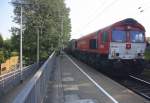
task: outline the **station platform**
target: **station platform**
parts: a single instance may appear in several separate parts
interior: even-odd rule
[[[53,69],[51,77],[48,84],[48,88],[46,96],[44,99],[43,103],[150,103],[148,100],[142,97],[114,81],[109,78],[98,71],[84,64],[72,57],[65,54],[64,55],[56,57],[55,66],[55,68]]]

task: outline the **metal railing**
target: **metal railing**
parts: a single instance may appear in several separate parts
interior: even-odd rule
[[[21,76],[21,72],[19,68],[18,70],[16,66],[16,69],[10,72],[0,76],[0,96],[6,93],[14,87],[20,83]],[[34,73],[35,70],[36,72],[37,66],[36,64],[32,64],[34,65],[30,65],[28,66],[23,68],[23,78],[25,79],[26,78],[33,73]]]
[[[26,85],[23,89],[17,96],[14,100],[13,103],[42,103],[45,95],[46,94],[47,86],[48,81],[50,76],[50,72],[52,71],[53,58],[55,53],[54,51],[49,58],[47,60],[42,66],[31,79]]]

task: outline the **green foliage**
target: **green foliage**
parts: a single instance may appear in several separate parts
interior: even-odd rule
[[[0,51],[0,64],[4,62],[4,55],[3,51]]]
[[[6,50],[11,51],[12,50],[12,46],[11,41],[12,40],[8,39],[4,41],[3,48]]]
[[[0,48],[4,47],[3,46],[3,43],[4,41],[1,34],[0,35]]]
[[[12,45],[13,47],[12,40],[12,39],[3,40],[3,38],[0,33],[0,64],[5,62],[6,60],[12,56],[18,56],[18,52],[13,52],[16,50],[14,49],[13,49]]]
[[[150,61],[150,51],[145,51],[145,55],[144,53],[145,59]]]
[[[11,46],[13,50],[14,51],[20,52],[19,51],[20,42],[19,44],[20,41],[20,37],[18,33],[19,29],[14,27],[12,27],[11,30],[12,34],[11,38],[11,42],[12,46]]]
[[[11,56],[18,56],[19,55],[18,52],[11,52]]]
[[[5,58],[4,59],[6,60],[11,57],[11,52],[6,50],[4,51],[2,52],[4,52],[4,56]]]
[[[59,48],[57,47],[63,46],[60,44],[66,44],[68,41],[70,37],[71,27],[69,15],[69,8],[66,8],[66,6],[64,2],[64,0],[12,0],[14,3],[14,1],[17,2],[30,3],[33,5],[27,5],[23,6],[23,30],[24,28],[23,37],[23,55],[27,58],[26,60],[32,61],[36,61],[37,43],[37,34],[39,31],[40,41],[40,59],[47,58],[48,56],[52,51],[52,49]],[[12,48],[15,48],[19,53],[19,35],[18,31],[20,31],[19,28],[17,28],[13,27],[11,31],[12,31],[13,35],[11,39],[12,45],[13,43]],[[19,24],[20,22],[20,6],[18,5],[14,5],[14,12],[15,16],[13,21]],[[61,27],[62,25],[63,23],[63,28]],[[63,33],[60,32],[63,31]]]
[[[6,61],[4,60],[6,60],[11,57],[10,56],[12,49],[11,47],[12,43],[11,45],[11,40],[10,39],[4,40],[3,39],[3,38],[0,34],[0,64],[4,62]]]

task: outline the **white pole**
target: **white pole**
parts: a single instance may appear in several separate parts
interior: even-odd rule
[[[21,83],[23,80],[23,70],[22,57],[22,30],[23,32],[22,27],[22,11],[23,13],[22,7],[22,3],[21,5],[21,18],[20,31],[21,29],[20,38],[20,65],[21,77]]]
[[[20,27],[20,72],[21,78],[21,82],[23,82],[23,60],[22,53],[23,55],[22,51],[23,53],[22,48],[22,38],[23,28],[22,24],[23,26],[23,5],[29,5],[31,4],[26,4],[15,2],[11,2],[12,4],[16,4],[21,6],[21,15],[20,20],[21,18]]]
[[[37,28],[37,64],[39,68],[39,28]]]
[[[61,34],[60,39],[61,43],[59,44],[63,44],[61,46],[61,52],[64,48],[63,41],[63,16],[60,17],[62,17],[61,22]]]

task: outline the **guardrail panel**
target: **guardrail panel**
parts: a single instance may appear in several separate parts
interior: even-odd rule
[[[13,102],[14,103],[41,103],[43,100],[46,93],[48,80],[49,80],[51,69],[52,71],[53,58],[55,54],[55,52],[53,52],[46,62],[43,65],[36,73],[32,78],[23,89],[18,95]]]
[[[22,72],[18,69],[15,70],[11,72],[0,76],[0,96],[6,93],[14,87],[20,83],[21,77],[21,73],[19,72]],[[25,79],[26,78],[37,70],[37,66],[38,65],[34,64],[23,68],[23,78]]]

